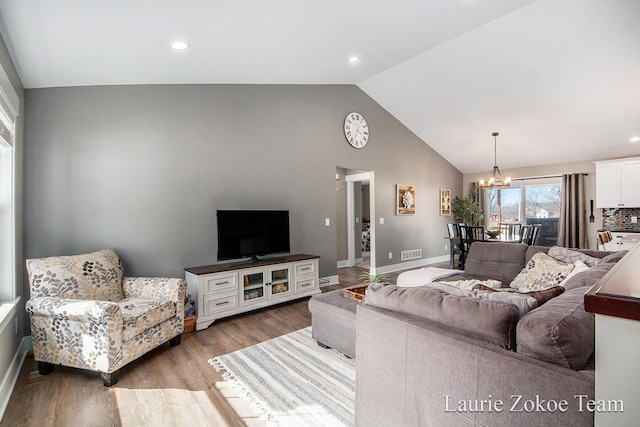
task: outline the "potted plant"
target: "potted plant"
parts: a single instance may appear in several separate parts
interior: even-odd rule
[[[384,274],[381,273],[371,274],[365,272],[361,275],[361,279],[363,283],[372,283],[381,282],[379,283],[385,282],[388,280],[388,276]]]
[[[484,214],[477,200],[476,193],[472,190],[470,190],[468,195],[463,198],[455,197],[452,203],[452,209],[454,220],[469,225],[480,225],[484,218]]]

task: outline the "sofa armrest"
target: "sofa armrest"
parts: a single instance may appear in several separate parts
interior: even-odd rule
[[[25,306],[26,311],[32,316],[53,317],[82,322],[95,322],[105,324],[112,322],[117,322],[122,324],[122,317],[120,308],[116,303],[107,301],[83,300],[54,297],[37,297],[28,300]]]

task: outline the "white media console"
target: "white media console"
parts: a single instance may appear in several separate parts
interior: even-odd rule
[[[299,254],[286,256],[281,258],[267,259],[252,262],[223,264],[186,268],[187,291],[195,300],[197,317],[195,329],[202,330],[218,319],[319,293],[319,256]]]

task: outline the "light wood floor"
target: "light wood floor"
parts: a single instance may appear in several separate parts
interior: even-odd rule
[[[308,298],[217,321],[205,330],[184,334],[180,346],[172,347],[167,343],[122,368],[118,383],[110,388],[104,387],[99,374],[81,370],[56,366],[53,373],[46,376],[39,376],[34,358],[26,358],[0,426],[204,426],[228,426],[257,425],[261,423],[248,408],[234,399],[224,387],[221,376],[207,363],[210,358],[237,350],[311,325],[311,316],[308,307]],[[339,285],[328,287],[324,291],[358,284],[364,270],[357,268],[339,268]],[[389,275],[394,282],[399,273]]]

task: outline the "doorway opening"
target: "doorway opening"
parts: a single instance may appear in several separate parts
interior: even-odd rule
[[[346,236],[342,236],[338,236],[338,241],[344,241],[344,237],[347,241],[347,260],[342,266],[352,267],[357,266],[374,272],[376,267],[375,246],[375,213],[374,208],[375,184],[373,171],[355,171],[347,169],[345,176],[346,198]]]

